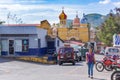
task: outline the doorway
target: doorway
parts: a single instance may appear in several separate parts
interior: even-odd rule
[[[9,40],[9,55],[14,55],[14,40]]]

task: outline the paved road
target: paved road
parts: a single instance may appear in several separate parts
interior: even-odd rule
[[[87,67],[85,62],[80,62],[78,63],[74,66],[73,66],[70,64],[64,64],[63,66],[55,65],[46,65],[33,63],[18,61],[13,60],[5,59],[0,58],[0,80],[92,80],[90,79],[88,78],[87,73]],[[110,80],[110,76],[112,72],[108,72],[104,70],[104,72],[97,72],[95,68],[94,69],[94,78],[93,80]],[[100,55],[96,55],[96,59],[100,59],[103,57]]]

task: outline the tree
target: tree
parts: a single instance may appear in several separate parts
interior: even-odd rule
[[[116,34],[120,34],[120,12],[119,14],[117,10],[115,15],[113,12],[109,14],[109,18],[107,19],[106,20],[102,25],[98,33],[97,34],[98,39],[102,42],[106,44],[108,46],[112,46],[113,40],[113,35]]]
[[[0,25],[4,23],[5,23],[5,21],[1,21],[0,19]]]

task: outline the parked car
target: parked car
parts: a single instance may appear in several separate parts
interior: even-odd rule
[[[70,44],[70,46],[74,48],[75,58],[75,60],[78,61],[76,62],[81,61],[81,50],[80,52],[81,46],[74,44]]]
[[[79,61],[85,60],[86,54],[86,52],[89,50],[85,48],[86,47],[80,46],[76,48],[75,51],[75,52],[77,56],[76,55],[76,60]]]
[[[107,56],[112,56],[117,55],[115,56],[120,56],[120,48],[112,47],[106,47],[104,55]]]
[[[66,47],[61,47],[58,52],[58,57],[57,58],[59,65],[62,65],[64,63],[73,63],[71,64],[75,65],[75,57],[74,48],[73,47],[67,46],[68,47],[64,46]]]
[[[81,53],[79,48],[75,48],[77,49],[74,49],[75,56],[75,60],[78,62],[81,61],[81,56],[82,58]]]
[[[87,49],[83,46],[75,45],[76,44],[72,44],[70,45],[74,48],[74,52],[76,56],[75,57],[76,59],[74,60],[79,61],[85,60],[86,54],[86,52],[89,50]]]
[[[79,47],[79,49],[81,53],[81,60],[85,60],[86,56],[86,52],[88,52],[88,49],[82,46],[80,49]]]

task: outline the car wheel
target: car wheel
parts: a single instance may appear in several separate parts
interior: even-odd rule
[[[76,61],[79,62],[79,58],[77,58]]]
[[[62,63],[63,62],[59,61],[59,65],[62,65]]]
[[[80,55],[79,60],[80,61],[82,61],[82,57]]]
[[[75,65],[75,62],[71,63],[74,65]]]

